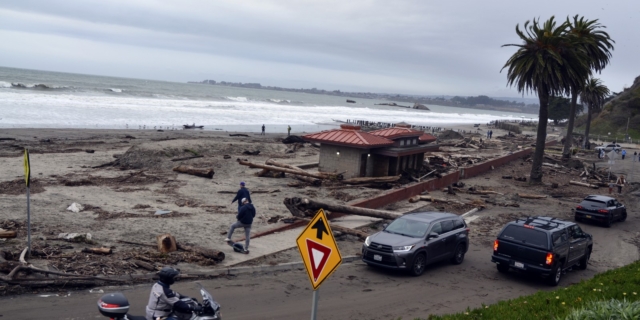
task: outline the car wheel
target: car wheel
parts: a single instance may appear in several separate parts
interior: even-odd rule
[[[418,253],[414,259],[413,264],[411,270],[411,274],[415,276],[420,276],[424,271],[426,267],[426,257],[424,253]]]
[[[510,268],[508,264],[506,264],[498,263],[497,266],[498,271],[501,273],[508,273],[508,272]]]
[[[454,255],[450,260],[453,264],[458,265],[462,263],[464,260],[465,252],[464,248],[466,247],[462,244],[459,244],[456,248]]]
[[[610,215],[604,223],[604,225],[606,228],[610,228],[612,224],[612,218]]]
[[[627,214],[626,209],[622,214],[620,220],[622,222],[624,222],[627,218]]]
[[[560,265],[558,264],[552,271],[550,275],[549,276],[548,281],[549,285],[553,286],[557,286],[559,284],[562,274],[562,269]]]
[[[580,263],[578,267],[578,269],[582,270],[586,270],[587,268],[588,262],[590,258],[591,250],[589,248],[585,255],[579,262]]]

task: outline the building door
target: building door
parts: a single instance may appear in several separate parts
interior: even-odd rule
[[[365,177],[366,176],[366,172],[368,155],[366,154],[361,154],[360,167],[360,172],[359,176],[361,177]]]

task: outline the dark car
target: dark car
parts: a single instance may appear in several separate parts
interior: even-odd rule
[[[454,214],[439,212],[423,212],[408,214],[398,218],[388,225],[384,230],[367,237],[362,249],[362,260],[370,266],[406,270],[416,276],[420,275],[424,272],[426,265],[438,261],[448,259],[455,264],[461,264],[468,249],[469,243],[468,237],[469,229],[463,219]]]
[[[547,277],[549,284],[554,286],[558,285],[563,272],[574,267],[584,270],[587,266],[593,246],[593,240],[591,235],[582,231],[576,223],[548,217],[531,217],[510,222],[503,228],[494,244],[492,262],[497,263],[497,268],[499,272],[505,273],[512,269],[538,274]]]
[[[618,221],[625,221],[627,217],[627,212],[626,207],[614,198],[600,195],[591,195],[584,198],[584,200],[575,208],[575,221],[581,221],[590,220],[603,223],[606,227],[610,227],[613,222]]]

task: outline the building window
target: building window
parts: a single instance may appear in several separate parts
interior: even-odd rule
[[[412,145],[413,143],[414,145],[417,144],[417,139],[414,138],[413,141]]]
[[[404,139],[400,141],[400,145],[403,146],[405,145],[405,140]]]

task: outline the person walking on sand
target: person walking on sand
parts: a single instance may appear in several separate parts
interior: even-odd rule
[[[633,162],[636,162],[637,160],[637,151],[634,151],[633,160]]]
[[[247,198],[241,198],[242,205],[239,209],[236,217],[237,221],[233,224],[231,226],[225,240],[227,242],[231,242],[231,238],[236,228],[244,228],[245,234],[245,245],[243,253],[249,254],[250,234],[252,223],[256,213],[255,208],[249,201]]]
[[[242,201],[241,200],[246,198],[250,204],[251,203],[252,203],[249,190],[245,187],[245,182],[240,182],[240,188],[237,192],[236,196],[234,198],[231,203],[233,204],[236,201],[238,201],[238,209],[239,211],[242,205]]]
[[[624,148],[621,153],[621,159],[624,160],[627,152],[626,151]]]
[[[262,128],[261,135],[265,135],[265,126],[263,123]]]
[[[288,136],[290,136],[291,128],[289,125],[287,131],[288,129]]]
[[[622,189],[624,186],[626,182],[624,175],[621,175],[617,178],[616,183],[618,191],[618,194],[620,194],[622,193]]]

